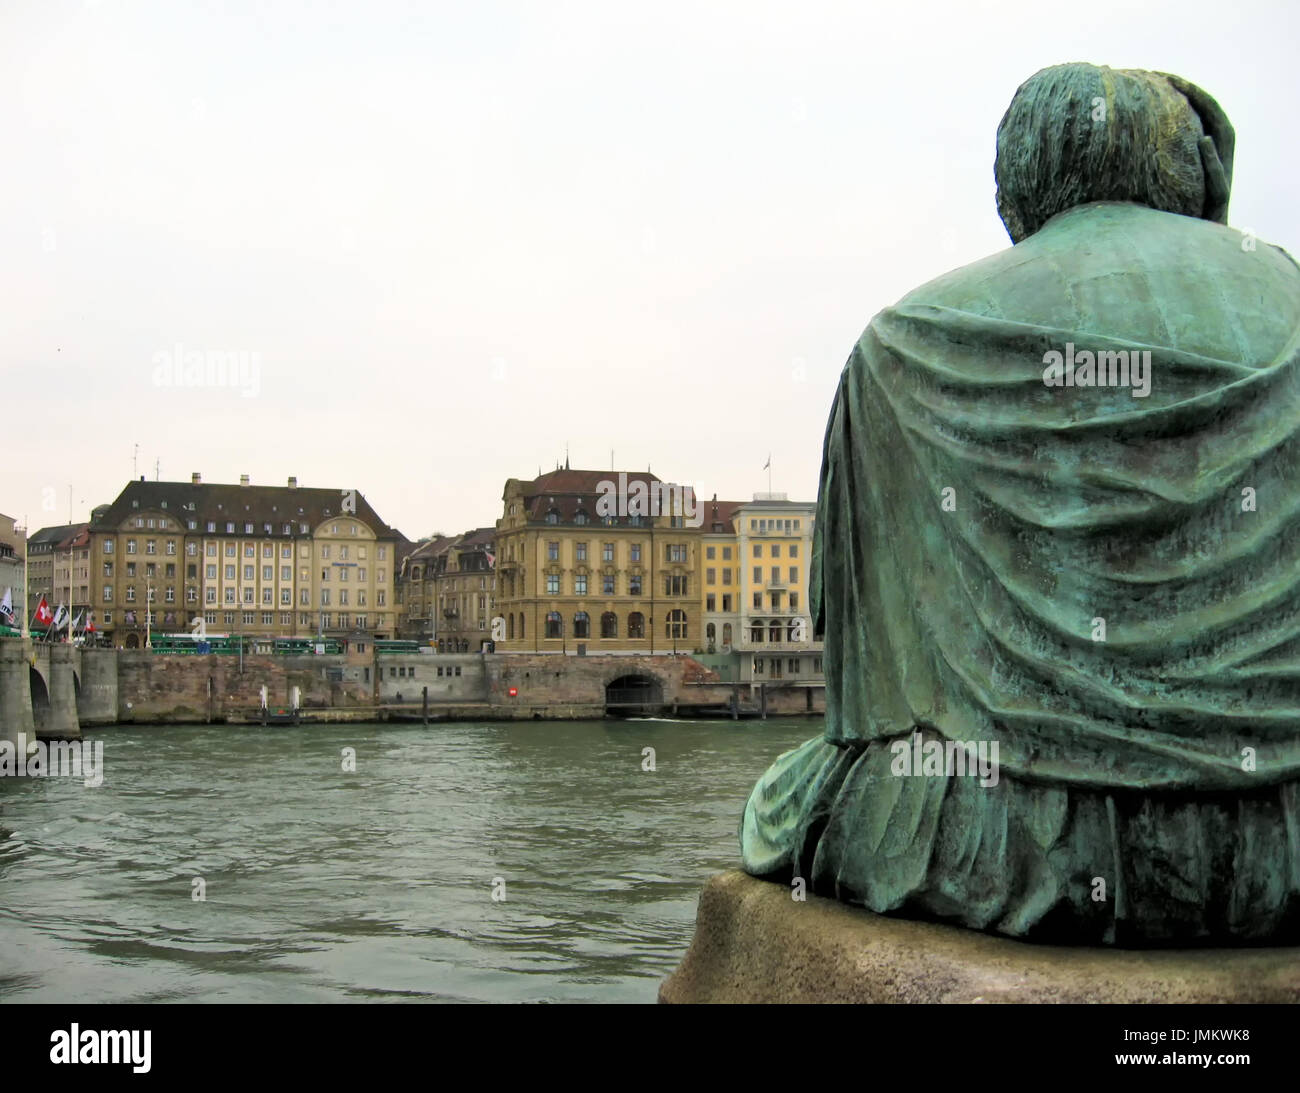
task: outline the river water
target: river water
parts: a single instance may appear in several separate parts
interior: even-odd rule
[[[0,1002],[325,1001],[650,1002],[689,944],[700,886],[710,874],[737,865],[737,824],[745,796],[772,758],[823,730],[819,719],[731,722],[620,721],[413,725],[342,725],[271,729],[224,726],[123,726],[86,732],[87,739],[104,743],[104,781],[95,788],[70,778],[0,778]],[[347,748],[355,751],[355,772],[344,771]]]

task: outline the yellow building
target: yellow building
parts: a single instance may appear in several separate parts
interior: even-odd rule
[[[582,471],[565,467],[531,480],[508,479],[503,494],[503,517],[496,523],[496,578],[497,652],[588,652],[689,653],[703,646],[698,585],[700,528],[692,524],[693,498],[648,472]]]
[[[738,659],[738,679],[756,682],[795,679],[821,679],[823,642],[814,639],[809,606],[809,570],[816,509],[815,502],[791,502],[782,494],[756,494],[752,502],[705,502],[704,509],[702,604],[707,647],[719,654],[733,653]]]
[[[90,594],[97,628],[116,644],[131,648],[144,645],[147,615],[155,631],[188,631],[193,618],[203,616],[210,632],[243,633],[257,637],[325,635],[391,637],[396,627],[395,562],[405,537],[380,519],[361,494],[352,490],[299,488],[295,477],[282,487],[253,486],[244,475],[239,485],[204,484],[196,473],[190,483],[131,482],[112,505],[95,510],[90,527]]]

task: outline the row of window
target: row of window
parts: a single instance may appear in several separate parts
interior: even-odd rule
[[[683,597],[689,595],[690,578],[686,575],[665,575],[663,585],[664,595],[668,597]],[[589,582],[587,574],[574,574],[573,579],[573,595],[584,596],[589,594]],[[561,595],[562,578],[560,574],[547,574],[546,579],[546,591],[548,595]],[[616,575],[600,575],[601,594],[606,595],[616,595]],[[643,587],[642,577],[638,575],[628,575],[628,596],[641,596]]]
[[[124,553],[139,554],[139,542],[134,538],[127,538]],[[144,553],[151,555],[158,553],[158,540],[146,538]],[[115,553],[115,539],[105,537],[101,551],[106,555]],[[177,540],[169,539],[163,543],[166,555],[175,555],[177,551]],[[237,555],[238,544],[227,541],[224,545],[224,552],[227,557],[233,557]],[[218,550],[218,543],[209,541],[205,545],[205,556],[216,557]],[[320,558],[327,560],[331,558],[332,544],[320,544]],[[256,545],[246,542],[243,546],[243,555],[248,558],[255,557]],[[349,559],[349,546],[341,543],[338,547],[338,558],[345,561]],[[273,558],[275,547],[271,544],[262,544],[262,557]],[[196,556],[198,544],[192,541],[186,543],[185,552],[187,556]],[[285,544],[280,546],[280,557],[287,559],[292,557],[292,546]],[[379,544],[376,548],[376,555],[379,561],[386,561],[387,547]],[[312,544],[302,543],[299,552],[301,557],[310,558]],[[367,560],[367,546],[358,544],[356,556],[358,560]]]
[[[561,613],[552,611],[546,615],[544,635],[546,639],[561,639],[567,636],[578,640],[591,638],[591,619],[588,613],[580,611],[574,614],[570,630],[566,636],[565,622]],[[665,637],[687,639],[687,614],[679,609],[668,612],[665,623]],[[646,635],[645,615],[640,612],[630,612],[626,620],[626,637],[630,639],[644,639]],[[619,621],[616,612],[604,612],[600,618],[600,638],[605,639],[617,639],[619,635]],[[517,628],[515,614],[511,613],[506,617],[507,640],[526,640],[526,628],[525,615],[519,612]]]
[[[734,609],[732,594],[721,594],[721,614],[731,613]],[[797,591],[791,591],[783,594],[788,596],[787,610],[798,611],[800,595]],[[773,610],[782,610],[781,600],[783,595],[782,591],[774,591],[769,594],[771,603],[766,606]],[[708,614],[717,611],[717,596],[713,593],[707,593],[705,609]],[[752,607],[756,610],[762,610],[766,607],[763,602],[763,592],[757,591],[752,593]]]

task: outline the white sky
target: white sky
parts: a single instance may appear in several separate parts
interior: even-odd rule
[[[814,499],[824,425],[839,370],[868,319],[916,285],[1009,244],[995,211],[992,169],[996,127],[1017,85],[1039,68],[1071,59],[1176,72],[1203,86],[1223,104],[1239,135],[1230,221],[1300,254],[1297,6],[1289,1],[1149,5],[998,0],[951,3],[501,3],[127,3],[110,0],[6,2],[0,8],[0,384],[6,421],[0,510],[45,525],[79,518],[119,494],[140,444],[139,473],[170,480],[283,481],[361,489],[383,517],[411,537],[493,523],[506,477],[530,477],[569,454],[575,468],[641,468],[732,500],[766,489],[769,451],[775,489]],[[259,357],[257,392],[156,385],[156,354],[239,349]]]

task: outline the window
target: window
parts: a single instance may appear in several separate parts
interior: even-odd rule
[[[685,639],[687,635],[687,624],[685,611],[678,609],[669,612],[664,636],[677,639]]]
[[[110,539],[105,539],[103,542],[103,554],[112,554],[114,551],[114,541]]]
[[[642,577],[639,575],[630,575],[628,579],[629,585],[629,595],[638,597],[642,595]]]
[[[761,549],[761,544],[753,544],[753,557],[757,558],[761,558],[762,554]]]
[[[753,569],[752,581],[756,584],[762,583],[762,570],[761,566],[755,566]]]
[[[641,544],[637,543],[630,546],[630,561],[633,563],[639,563],[642,559],[642,548]]]
[[[320,593],[320,606],[330,606],[330,589],[322,589]]]
[[[789,608],[793,611],[798,610],[799,604],[799,593],[793,591],[789,593]]]
[[[614,554],[615,548],[613,542],[605,542],[602,547],[602,562],[611,563],[614,561]]]
[[[558,541],[548,541],[547,546],[547,560],[553,562],[559,560],[559,549],[560,545]]]
[[[584,542],[575,543],[576,561],[583,562],[588,561],[587,552],[588,544]]]
[[[590,637],[590,624],[589,615],[585,612],[577,612],[574,617],[574,628],[573,632],[575,638],[585,639]]]
[[[733,611],[731,594],[722,594],[722,613],[729,613]]]
[[[113,574],[113,563],[109,562],[103,563],[103,576],[107,578],[111,578]]]
[[[289,582],[292,578],[292,571],[291,566],[283,565],[280,568],[280,580],[283,582]]]
[[[610,639],[617,638],[618,633],[617,624],[617,617],[615,613],[611,612],[604,612],[601,617],[601,639]]]
[[[113,589],[111,585],[105,585],[103,588],[103,601],[107,603],[113,601]]]
[[[780,556],[780,544],[772,544],[771,547],[770,553],[773,558]]]
[[[706,611],[713,613],[716,609],[716,598],[714,594],[711,593],[706,595]]]
[[[587,594],[587,581],[588,579],[586,574],[578,574],[574,576],[575,595],[584,596]]]
[[[216,603],[217,595],[217,589],[212,587],[207,587],[205,590],[205,603],[210,604]]]
[[[252,604],[254,601],[254,589],[250,588],[243,588],[243,602],[246,604]]]
[[[232,542],[225,543],[225,549],[224,553],[226,557],[235,557],[237,552],[236,549],[236,544]]]
[[[722,549],[722,560],[731,560],[731,547],[725,545]]]
[[[563,625],[561,615],[557,612],[549,612],[546,617],[546,631],[545,636],[549,639],[561,638]]]
[[[126,594],[126,598],[127,602],[135,602],[135,587],[132,585],[127,587]]]
[[[754,609],[761,610],[763,605],[762,602],[762,593],[757,591],[753,593],[753,598],[752,605]]]
[[[798,544],[790,544],[788,550],[788,554],[790,558],[798,558]]]
[[[555,595],[559,593],[560,585],[560,578],[558,574],[548,574],[546,578],[546,586],[547,594]]]
[[[644,615],[639,612],[631,612],[628,617],[628,633],[627,635],[629,639],[644,639]]]
[[[771,575],[770,578],[772,582],[780,582],[780,575],[781,571],[779,566],[773,566],[770,571]]]
[[[716,546],[706,546],[706,560],[714,560],[716,553]]]
[[[713,566],[706,569],[706,584],[716,584],[716,570]]]
[[[551,509],[553,510],[548,511],[545,518],[545,522],[548,524],[558,524],[559,520],[559,515],[558,511]]]
[[[793,566],[788,567],[789,583],[794,584],[798,583],[798,568]]]
[[[670,575],[665,577],[665,596],[684,596],[689,594],[688,589],[689,578],[684,575],[678,576]]]
[[[186,543],[186,556],[193,557],[197,556],[197,544],[193,542]]]
[[[684,544],[669,544],[666,548],[666,562],[671,563],[684,564],[687,560],[687,546]]]
[[[615,595],[615,584],[616,578],[611,574],[607,574],[602,577],[602,593],[606,595]]]
[[[137,544],[135,539],[128,539],[127,544],[127,554],[135,554],[137,551]]]

